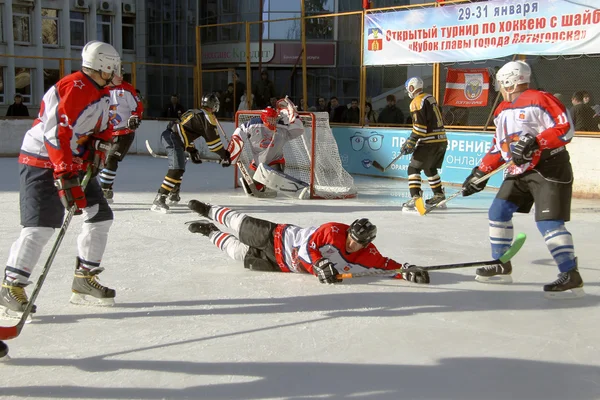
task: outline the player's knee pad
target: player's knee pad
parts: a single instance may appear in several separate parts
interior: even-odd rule
[[[538,229],[543,236],[550,232],[562,230],[566,230],[566,229],[564,225],[564,220],[545,220],[543,221],[537,221],[536,224]]]
[[[263,251],[257,248],[249,247],[248,251],[244,259],[244,267],[251,270],[258,271],[277,271],[280,269],[274,265],[270,260],[268,260]]]
[[[511,220],[514,213],[519,207],[515,204],[506,200],[495,198],[492,203],[489,209],[488,213],[488,217],[490,221],[497,221],[506,222]]]
[[[423,170],[424,174],[428,177],[433,177],[437,175],[438,173],[438,172],[437,168],[428,168]]]
[[[39,244],[42,248],[49,240],[54,232],[54,228],[46,227],[24,227],[21,231],[19,239],[22,243],[28,243]]]
[[[184,174],[185,170],[181,169],[169,169],[166,176],[172,179],[177,180],[181,180],[181,179]]]
[[[115,172],[117,171],[119,158],[115,155],[110,153],[107,157],[105,164],[105,168],[111,171]]]
[[[421,173],[421,169],[419,169],[409,165],[407,169],[407,174],[410,175],[416,175]]]
[[[95,223],[105,221],[111,221],[111,224],[114,217],[113,212],[106,201],[103,201],[99,203],[83,209],[83,215],[85,223]]]

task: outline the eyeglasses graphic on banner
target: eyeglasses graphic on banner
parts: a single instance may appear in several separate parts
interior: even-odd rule
[[[358,131],[354,136],[350,137],[351,144],[353,151],[361,151],[364,147],[365,142],[367,142],[370,149],[374,151],[378,151],[382,146],[384,136],[382,134],[374,133],[368,136],[362,136]]]

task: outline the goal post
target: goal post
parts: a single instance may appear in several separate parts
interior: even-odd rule
[[[300,112],[299,117],[304,125],[305,131],[303,135],[286,143],[284,147],[285,173],[308,184],[310,188],[310,199],[339,199],[356,197],[357,191],[352,177],[343,167],[338,147],[329,124],[329,114],[324,112]],[[261,109],[252,111],[238,111],[235,116],[235,124],[236,128],[255,117],[260,117]],[[253,157],[252,152],[249,145],[246,145],[239,159],[248,169]],[[236,167],[234,186],[239,187],[239,173]]]

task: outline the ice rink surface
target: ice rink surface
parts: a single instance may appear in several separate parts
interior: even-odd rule
[[[555,279],[558,272],[535,225],[533,215],[519,215],[514,218],[515,231],[527,233],[528,241],[514,260],[513,285],[487,285],[475,282],[473,268],[431,272],[431,285],[417,285],[384,277],[347,280],[339,285],[322,285],[310,275],[250,272],[228,258],[202,236],[189,233],[183,222],[198,218],[184,206],[193,198],[243,211],[260,218],[305,226],[333,221],[349,223],[364,215],[378,226],[377,245],[382,254],[401,262],[429,265],[490,259],[487,213],[494,191],[451,201],[448,209],[422,217],[401,213],[401,203],[407,200],[406,181],[358,177],[359,198],[344,201],[251,199],[232,189],[232,170],[213,164],[189,165],[183,181],[182,202],[169,216],[150,212],[149,207],[168,167],[166,160],[131,155],[121,164],[115,186],[114,221],[102,266],[101,282],[117,290],[117,305],[112,308],[91,308],[69,304],[77,237],[82,221],[75,217],[37,301],[38,313],[17,339],[9,341],[11,360],[0,364],[0,399],[348,399],[567,400],[600,399],[600,267],[598,261],[600,221],[600,201],[574,200],[572,220],[566,227],[572,232],[587,296],[574,300],[546,300],[541,286]],[[6,261],[11,244],[19,236],[18,169],[16,158],[0,158],[2,212],[0,258]],[[36,279],[53,242],[52,238],[34,273]]]

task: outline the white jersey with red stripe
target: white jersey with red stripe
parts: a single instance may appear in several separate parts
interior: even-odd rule
[[[280,123],[276,125],[276,131],[271,130],[265,125],[260,117],[254,117],[237,128],[233,135],[241,138],[245,146],[249,145],[256,165],[263,163],[267,165],[284,162],[284,147],[287,142],[301,136],[304,132],[304,127],[300,118],[298,118],[292,123],[288,125]]]
[[[495,169],[504,162],[508,162],[512,157],[511,151],[522,135],[529,133],[535,136],[540,148],[535,151],[531,162],[520,166],[510,166],[508,170],[510,174],[517,175],[534,168],[542,157],[546,157],[565,150],[564,146],[570,142],[574,135],[574,127],[572,120],[563,104],[551,94],[537,90],[529,89],[520,94],[513,102],[504,101],[496,108],[494,121],[496,129],[492,147],[483,159],[479,167],[483,172],[489,172]]]
[[[43,168],[53,169],[57,172],[70,171],[76,171],[81,169],[81,161],[76,158],[73,153],[77,146],[76,141],[84,136],[93,135],[102,137],[108,126],[110,99],[108,88],[102,88],[83,72],[78,71],[63,78],[48,90],[43,97],[38,117],[34,121],[32,126],[25,134],[19,158],[20,163]]]
[[[120,85],[116,86],[110,88],[111,103],[110,114],[110,123],[113,130],[113,135],[121,135],[133,132],[133,130],[127,128],[127,122],[131,115],[137,115],[141,121],[142,117],[143,111],[142,103],[133,86],[127,82],[123,81]]]
[[[304,272],[313,273],[313,264],[321,258],[328,258],[340,273],[353,273],[362,272],[372,269],[393,270],[402,268],[402,265],[389,258],[383,257],[373,243],[358,251],[350,253],[346,251],[347,232],[350,227],[345,224],[332,222],[316,227],[303,228],[293,225],[279,224],[275,230],[274,235],[274,250],[280,269],[285,272]]]

